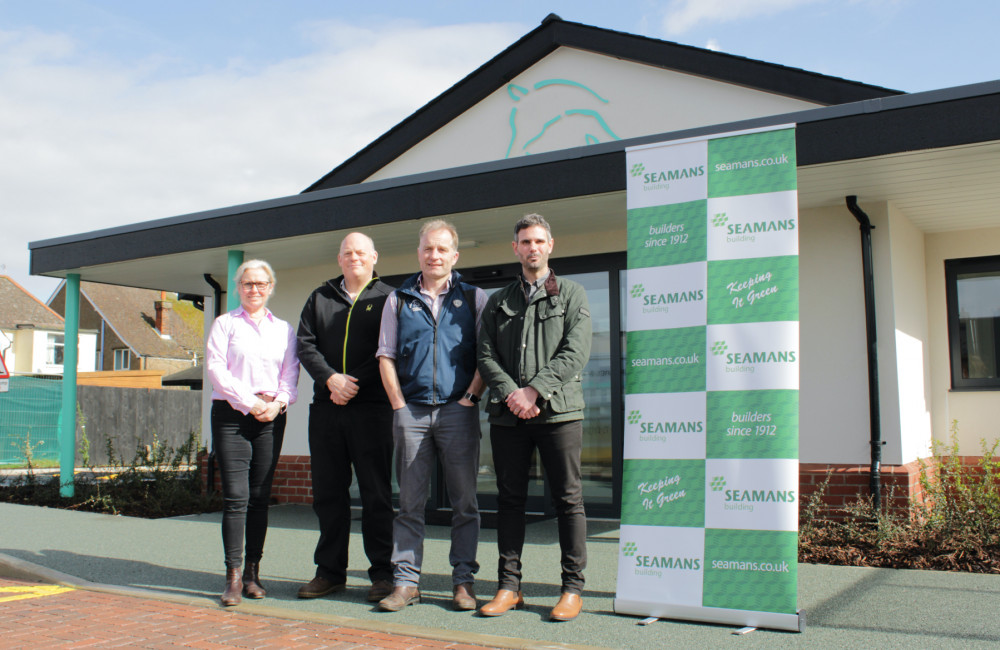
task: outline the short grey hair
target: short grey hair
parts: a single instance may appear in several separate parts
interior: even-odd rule
[[[520,231],[524,229],[536,226],[544,228],[550,241],[552,238],[552,233],[550,225],[542,215],[535,213],[524,215],[514,226],[514,240],[516,243]]]
[[[429,232],[440,230],[447,230],[453,238],[453,250],[458,250],[459,246],[459,239],[457,231],[452,223],[442,219],[433,219],[423,224],[419,232],[419,238],[421,239]]]
[[[268,275],[272,290],[276,284],[276,275],[269,263],[260,259],[252,259],[243,262],[237,269],[235,276],[235,282],[240,282],[245,272],[252,269],[262,269]]]

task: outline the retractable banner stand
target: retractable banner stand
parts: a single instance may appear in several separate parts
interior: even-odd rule
[[[620,551],[615,611],[619,613],[801,631],[805,621],[797,606],[799,304],[797,191],[794,125],[632,148],[627,151],[628,246],[625,428]]]

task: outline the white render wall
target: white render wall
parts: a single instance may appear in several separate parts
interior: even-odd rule
[[[855,219],[843,205],[827,208],[800,211],[800,461],[807,463],[848,463],[867,464],[869,460],[869,414],[865,317],[859,228]]]
[[[1000,438],[1000,391],[951,391],[951,383],[944,268],[944,260],[995,255],[1000,251],[1000,227],[976,230],[926,234],[925,239],[925,262],[927,285],[930,372],[932,427],[935,440],[946,442],[949,438],[949,431],[952,421],[957,421],[960,452],[964,455],[981,455],[980,439],[990,444]]]
[[[931,451],[931,393],[929,349],[927,282],[924,235],[901,211],[890,203],[888,207],[888,229],[891,242],[890,253],[892,292],[892,322],[879,327],[881,337],[893,332],[895,367],[880,363],[883,375],[893,380],[894,395],[887,395],[888,385],[883,392],[883,409],[895,408],[891,423],[897,428],[888,429],[892,437],[882,436],[888,440],[883,452],[885,463],[904,464],[929,455]]]
[[[505,85],[373,174],[369,181],[504,159],[511,145],[511,112],[516,108],[516,137],[510,158],[586,145],[588,134],[602,143],[613,140],[592,116],[566,113],[575,110],[596,111],[615,135],[622,139],[815,108],[816,104],[722,82],[562,46],[511,81],[528,92],[515,101]],[[536,83],[558,78],[579,83],[596,92],[606,103],[579,87],[552,85],[535,90]]]

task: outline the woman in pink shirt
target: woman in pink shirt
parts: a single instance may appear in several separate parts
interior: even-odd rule
[[[221,597],[222,605],[230,606],[241,603],[241,593],[249,598],[262,598],[267,594],[259,579],[259,567],[265,539],[272,480],[281,449],[286,420],[285,409],[296,400],[299,363],[296,354],[296,333],[288,323],[275,317],[266,307],[277,280],[269,264],[259,259],[243,262],[235,274],[241,306],[216,318],[206,345],[206,367],[213,387],[211,420],[213,445],[220,468],[224,506],[222,532],[228,583]],[[245,530],[246,564],[240,575]]]

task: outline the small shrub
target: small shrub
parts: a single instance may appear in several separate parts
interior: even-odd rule
[[[935,444],[931,463],[920,461],[920,483],[924,493],[922,500],[911,500],[909,511],[904,513],[891,507],[892,495],[882,501],[882,506],[876,510],[870,496],[860,496],[842,509],[844,517],[824,519],[831,509],[821,502],[831,475],[805,502],[801,513],[799,561],[842,565],[968,571],[1000,574],[1000,462],[997,458],[998,442],[990,446],[981,441],[983,455],[975,467],[966,467],[958,454],[957,423],[952,423],[949,444]]]
[[[31,462],[30,437],[25,450],[29,465],[25,474],[0,488],[0,501],[151,518],[155,518],[221,510],[221,500],[217,494],[201,494],[200,473],[191,464],[198,451],[198,436],[193,431],[178,449],[174,449],[154,437],[151,445],[138,445],[132,458],[127,464],[117,452],[111,440],[105,441],[111,470],[101,476],[89,471],[88,476],[74,476],[74,497],[66,498],[59,496],[59,476],[37,477]]]

